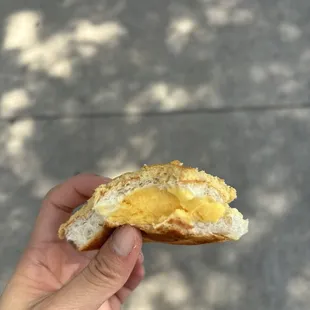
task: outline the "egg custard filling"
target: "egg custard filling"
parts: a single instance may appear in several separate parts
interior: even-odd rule
[[[227,204],[218,203],[209,196],[200,197],[196,197],[190,190],[178,187],[174,187],[163,189],[154,186],[135,190],[127,196],[115,207],[111,208],[111,206],[105,205],[102,201],[93,207],[100,214],[106,217],[111,221],[119,223],[120,225],[129,224],[135,225],[158,224],[169,218],[180,218],[188,223],[195,222],[210,222],[214,223],[224,216],[225,212],[230,208]]]

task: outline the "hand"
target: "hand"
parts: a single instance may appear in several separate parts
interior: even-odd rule
[[[29,244],[20,261],[0,300],[0,309],[29,310],[52,309],[73,310],[109,310],[120,309],[121,305],[129,295],[138,285],[144,276],[143,257],[141,250],[142,242],[140,232],[128,225],[116,230],[99,251],[85,252],[78,252],[66,241],[58,239],[57,232],[60,225],[68,219],[73,209],[85,202],[92,194],[94,189],[101,184],[108,182],[108,179],[89,174],[81,174],[70,179],[52,189],[45,197],[34,228]]]

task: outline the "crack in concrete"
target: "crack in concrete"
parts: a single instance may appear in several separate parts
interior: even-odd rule
[[[304,109],[310,109],[310,101],[305,103],[275,105],[244,106],[218,107],[220,108],[209,107],[192,109],[188,109],[165,111],[140,111],[132,112],[122,111],[108,112],[104,111],[100,112],[88,112],[66,113],[61,112],[57,113],[21,113],[20,115],[10,116],[0,116],[0,121],[5,121],[11,123],[25,119],[31,119],[39,121],[50,120],[70,119],[113,118],[136,116],[137,117],[158,117],[171,116],[205,114],[220,114],[242,112],[254,112],[277,111],[297,110]]]

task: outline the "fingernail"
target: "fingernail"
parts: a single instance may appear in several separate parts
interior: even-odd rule
[[[104,180],[103,183],[109,183],[112,179],[108,177],[103,176],[98,174],[94,174],[99,177],[100,177]]]
[[[142,252],[140,252],[139,256],[138,260],[139,258],[139,263],[141,263],[141,265],[144,261],[144,256]]]
[[[126,256],[130,254],[130,253],[133,249],[135,245],[135,234],[133,229],[129,226],[123,226],[115,231],[112,236],[112,245],[115,252],[120,256]]]

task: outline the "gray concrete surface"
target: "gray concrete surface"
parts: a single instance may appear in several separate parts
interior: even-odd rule
[[[223,1],[86,1],[5,1],[0,2],[1,40],[0,67],[0,237],[0,285],[2,290],[26,243],[43,195],[54,185],[80,171],[91,171],[111,176],[136,168],[145,163],[165,162],[176,158],[224,178],[238,190],[238,200],[234,203],[250,220],[250,232],[240,242],[187,248],[179,246],[149,245],[144,247],[147,277],[125,307],[129,310],[188,309],[233,310],[259,309],[270,310],[302,310],[310,308],[309,193],[310,114],[309,95],[309,21],[310,4],[307,0],[289,1],[237,0]],[[191,113],[178,113],[190,108]],[[157,115],[148,113],[156,110]]]
[[[2,160],[1,190],[2,204],[1,229],[1,273],[3,285],[25,243],[42,196],[52,185],[73,174],[78,170],[99,172],[105,175],[113,175],[146,163],[165,161],[177,158],[223,177],[238,189],[239,197],[235,204],[251,220],[250,233],[237,243],[186,248],[160,245],[147,245],[144,249],[146,259],[147,279],[128,304],[128,309],[287,309],[308,309],[310,302],[308,292],[310,288],[309,273],[309,243],[310,237],[308,203],[309,195],[308,188],[310,167],[308,163],[310,125],[309,121],[310,111],[297,110],[288,112],[262,112],[173,116],[145,117],[139,120],[118,117],[84,121],[22,121],[9,125],[3,125],[2,148],[7,156]]]
[[[309,95],[309,72],[310,57],[309,34],[309,15],[310,4],[308,0],[286,1],[238,0],[128,1],[124,0],[110,1],[91,0],[87,2],[76,0],[41,1],[3,0],[0,5],[0,35],[2,39],[0,91],[6,93],[5,103],[13,97],[21,106],[15,109],[1,108],[4,115],[18,115],[28,113],[44,114],[88,112],[92,113],[114,112],[161,111],[184,109],[255,106],[294,105],[307,104]]]

